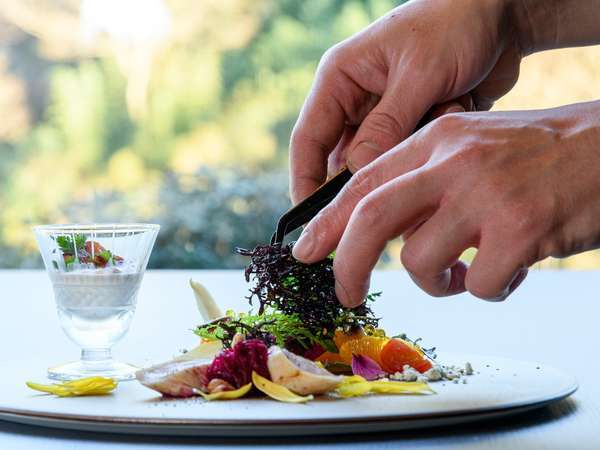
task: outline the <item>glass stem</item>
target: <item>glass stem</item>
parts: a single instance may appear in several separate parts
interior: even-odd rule
[[[81,361],[83,365],[87,366],[92,367],[97,370],[101,368],[110,364],[112,360],[112,357],[110,348],[103,348],[101,349],[82,349],[81,356]]]

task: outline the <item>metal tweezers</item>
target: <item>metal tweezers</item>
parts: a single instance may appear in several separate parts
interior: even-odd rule
[[[311,220],[314,217],[326,206],[332,201],[350,179],[353,176],[349,169],[345,168],[343,170],[320,186],[314,193],[282,215],[278,221],[276,231],[273,235],[271,241],[271,245],[281,244],[285,236],[292,232]]]

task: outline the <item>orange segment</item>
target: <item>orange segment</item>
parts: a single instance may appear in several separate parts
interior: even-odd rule
[[[366,336],[358,339],[353,339],[346,342],[340,347],[340,356],[345,364],[351,364],[353,354],[366,356],[369,357],[375,361],[381,366],[381,359],[380,355],[382,350],[390,340],[389,338],[383,338]]]
[[[381,366],[387,373],[403,372],[403,366],[407,364],[416,370],[422,373],[433,367],[431,363],[419,348],[411,343],[400,339],[396,338],[391,340],[383,349],[380,354],[381,360]]]
[[[335,330],[333,340],[337,348],[340,349],[343,344],[351,340],[357,339],[367,336],[362,328],[358,328],[350,333],[347,333],[340,329]]]

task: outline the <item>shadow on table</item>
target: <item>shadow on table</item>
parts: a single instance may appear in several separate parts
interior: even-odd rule
[[[331,436],[308,436],[284,438],[232,438],[228,439],[218,438],[116,434],[64,430],[24,425],[0,421],[0,433],[67,440],[86,440],[107,443],[128,443],[134,445],[146,444],[155,446],[160,445],[180,446],[205,444],[211,447],[227,447],[233,445],[237,447],[254,446],[259,442],[261,447],[285,445],[289,447],[306,446],[313,447],[317,444],[322,448],[331,445],[356,449],[364,444],[383,443],[387,441],[406,441],[415,443],[419,441],[443,440],[447,444],[458,441],[464,442],[473,439],[481,440],[486,434],[495,435],[506,433],[513,433],[522,429],[550,424],[561,420],[577,412],[577,404],[574,399],[568,398],[552,405],[503,418],[462,425],[455,425],[409,431],[337,435]]]

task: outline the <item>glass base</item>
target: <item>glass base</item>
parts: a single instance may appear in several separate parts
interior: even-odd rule
[[[115,379],[119,381],[131,380],[135,378],[135,373],[139,368],[129,364],[111,360],[107,362],[105,360],[102,365],[95,365],[88,362],[78,361],[48,368],[47,376],[51,379],[65,381],[74,380],[87,377],[98,376]]]

